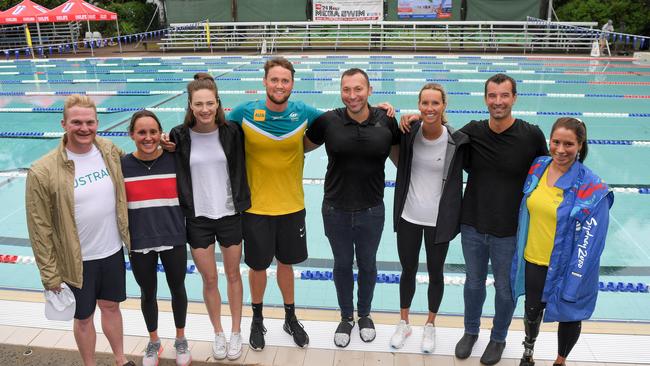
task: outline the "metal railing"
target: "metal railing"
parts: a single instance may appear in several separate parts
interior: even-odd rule
[[[508,51],[531,52],[588,52],[596,36],[591,30],[597,22],[583,22],[565,23],[572,27],[558,27],[533,22],[517,21],[473,22],[385,22],[367,23],[325,23],[303,22],[237,23],[208,23],[209,33],[205,23],[172,24],[170,31],[158,42],[162,51],[181,50],[187,51],[212,50],[255,50],[259,52],[275,52],[281,50],[361,50],[382,51],[387,50],[402,51],[460,51],[487,52]]]

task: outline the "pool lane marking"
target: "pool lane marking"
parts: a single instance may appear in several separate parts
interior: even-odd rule
[[[623,233],[628,239],[628,240],[632,242],[639,252],[643,253],[645,255],[646,259],[650,259],[650,254],[648,254],[645,250],[634,238],[629,232],[616,218],[616,216],[611,213],[610,212],[610,216],[614,223],[620,227],[620,229]]]
[[[600,118],[650,118],[650,113],[623,113],[601,112],[585,112],[563,111],[512,111],[513,114],[519,116],[576,116]],[[153,112],[184,112],[187,110],[182,107],[157,107],[97,107],[97,113],[110,113],[135,112],[143,109],[147,109]],[[32,108],[28,107],[2,107],[0,112],[15,113],[61,113],[64,107],[36,107]],[[487,115],[489,111],[481,110],[462,110],[452,109],[445,112],[449,114],[460,114]],[[419,113],[418,109],[396,109],[396,113]],[[324,112],[329,109],[317,108]],[[229,111],[233,108],[224,108],[225,111]],[[182,95],[180,94],[167,99],[170,99]]]
[[[650,76],[650,72],[622,71],[569,71],[498,69],[443,69],[389,68],[368,68],[364,70],[370,74],[378,72],[405,73],[440,73],[463,74],[485,74],[504,73],[512,75],[529,75],[533,74],[552,75],[617,75],[640,76]],[[99,71],[95,70],[69,70],[45,72],[5,71],[0,71],[0,76],[7,75],[18,75],[31,76],[35,74],[61,75],[78,74],[148,74],[153,73],[176,74],[202,72],[219,73],[227,73],[233,71],[233,69],[222,68],[214,69],[148,69],[138,70],[134,69],[106,70]],[[343,72],[347,68],[294,68],[297,73]],[[237,71],[252,73],[260,73],[264,70],[260,68],[253,69],[243,69]]]
[[[186,90],[147,90],[87,91],[79,90],[75,91],[0,91],[0,96],[66,96],[74,94],[78,94],[96,96],[123,96],[156,95],[186,93]],[[517,97],[537,97],[560,98],[611,98],[634,99],[650,99],[650,95],[613,94],[593,93],[550,93],[528,92],[518,92]],[[266,95],[266,90],[219,90],[220,95],[234,95],[251,94]],[[291,94],[309,94],[340,95],[340,90],[293,90]],[[419,94],[419,91],[391,91],[373,90],[373,94],[378,95],[395,95],[414,96]],[[484,97],[484,92],[461,92],[447,91],[447,95],[470,96],[475,96]]]
[[[154,78],[135,78],[113,79],[100,79],[96,78],[88,79],[55,79],[33,80],[0,80],[0,84],[74,84],[91,83],[95,84],[102,83],[186,83],[192,81],[192,78],[174,77],[158,77]],[[598,81],[576,80],[545,80],[524,79],[516,81],[519,83],[532,84],[553,84],[557,85],[570,84],[595,85],[617,85],[640,86],[650,86],[650,81]],[[415,82],[419,83],[430,82],[453,83],[475,83],[484,84],[486,79],[431,78],[378,78],[370,77],[371,82],[379,81],[396,82]],[[216,76],[215,81],[241,81],[262,82],[262,77],[222,77]],[[296,77],[295,81],[339,81],[340,77]]]

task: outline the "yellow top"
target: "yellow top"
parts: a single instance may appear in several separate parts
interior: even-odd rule
[[[527,242],[524,253],[524,257],[528,262],[539,265],[548,266],[554,243],[557,219],[557,210],[563,199],[563,191],[556,187],[548,187],[547,180],[548,167],[537,186],[528,198],[526,202],[530,217]]]

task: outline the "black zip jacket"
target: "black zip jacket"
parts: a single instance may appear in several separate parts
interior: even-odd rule
[[[244,211],[251,207],[251,196],[246,173],[243,132],[240,126],[230,122],[219,127],[219,137],[227,160],[229,177],[231,185],[232,195],[235,211],[239,213]],[[176,144],[176,151],[174,155],[176,166],[178,195],[180,205],[186,217],[191,218],[195,217],[192,185],[190,169],[190,163],[191,141],[189,128],[182,124],[173,128],[170,132],[170,140]]]
[[[436,224],[435,237],[435,243],[444,243],[453,240],[460,231],[460,222],[463,182],[463,167],[466,151],[462,146],[469,143],[469,136],[446,125],[449,136],[444,166],[441,198],[439,204],[439,212]],[[393,221],[394,231],[396,231],[406,200],[410,183],[414,140],[421,125],[420,120],[412,124],[410,133],[402,135],[400,142],[395,192],[394,197],[394,210]]]

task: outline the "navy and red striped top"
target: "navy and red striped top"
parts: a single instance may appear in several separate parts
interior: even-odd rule
[[[125,185],[128,205],[128,216],[132,250],[140,250],[165,246],[177,246],[186,244],[185,218],[179,205],[177,189],[175,163],[173,157],[170,153],[165,152],[154,162],[141,162],[131,154],[122,157],[121,162]]]

